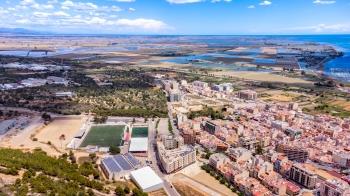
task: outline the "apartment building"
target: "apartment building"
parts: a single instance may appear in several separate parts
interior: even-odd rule
[[[178,136],[180,137],[176,137],[173,135],[166,135],[165,137],[164,135],[162,139],[163,143],[163,144],[166,150],[169,150],[177,148],[182,146],[183,144],[184,146],[184,141],[182,137]]]
[[[196,150],[191,146],[187,145],[183,145],[177,148],[169,150],[166,149],[162,142],[158,142],[157,144],[157,148],[160,160],[163,168],[166,172],[167,173],[171,173],[179,170],[191,164],[196,162]]]
[[[290,179],[305,187],[309,189],[314,189],[316,185],[317,178],[317,174],[307,168],[302,164],[301,164],[298,163],[293,165],[290,171]]]
[[[209,159],[209,165],[213,166],[212,167],[217,169],[219,166],[225,164],[225,163],[230,161],[229,157],[228,157],[225,155],[221,153],[215,153],[217,154],[212,154]]]
[[[257,93],[255,91],[249,90],[243,90],[238,92],[238,96],[240,99],[249,100],[256,100],[257,98]]]
[[[287,144],[280,144],[276,146],[276,151],[282,153],[283,153],[287,156],[289,160],[300,162],[306,162],[309,156],[309,154],[306,150],[299,147],[286,145]]]
[[[350,186],[345,181],[333,179],[334,180],[328,180],[324,182],[321,183],[320,194],[320,196],[345,196],[350,195]]]
[[[346,168],[350,168],[350,153],[341,152],[338,152],[334,153],[332,157],[333,161],[333,162],[342,167]]]
[[[191,130],[185,130],[181,132],[182,136],[184,140],[184,144],[193,145],[195,145],[196,141],[196,132],[194,130],[190,129]]]

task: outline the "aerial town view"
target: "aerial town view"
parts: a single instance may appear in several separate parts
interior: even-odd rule
[[[350,2],[345,0],[71,0],[0,0],[0,196],[47,196],[146,196],[350,196]]]

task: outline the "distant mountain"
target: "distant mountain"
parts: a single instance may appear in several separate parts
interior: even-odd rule
[[[45,32],[46,33],[42,32],[36,31],[23,28],[0,28],[0,34],[48,34]]]

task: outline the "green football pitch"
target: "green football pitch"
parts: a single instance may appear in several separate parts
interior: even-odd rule
[[[81,143],[80,147],[85,147],[89,145],[97,146],[102,147],[116,146],[120,146],[122,143],[122,139],[123,133],[125,126],[121,125],[102,125],[100,126],[92,126],[90,130],[82,143]]]
[[[148,137],[148,127],[133,127],[132,130],[132,137],[136,138],[141,137]]]

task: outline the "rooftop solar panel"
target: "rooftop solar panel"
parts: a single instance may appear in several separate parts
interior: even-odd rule
[[[126,154],[125,155],[125,156],[127,159],[134,167],[140,164],[140,163],[132,154],[128,153]]]
[[[134,168],[129,164],[131,163],[128,163],[122,155],[117,155],[113,157],[115,162],[117,162],[118,165],[124,170],[130,170]]]
[[[118,172],[122,171],[122,169],[112,158],[108,158],[101,161],[103,162],[103,163],[107,168],[110,172]]]

